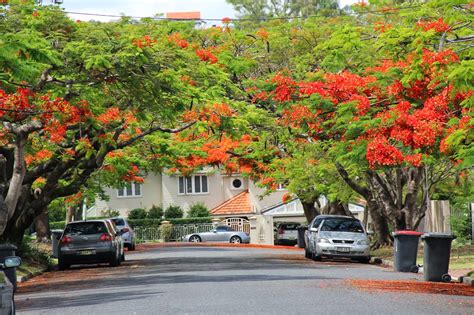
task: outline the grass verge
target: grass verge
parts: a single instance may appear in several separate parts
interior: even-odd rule
[[[474,245],[466,245],[458,248],[454,248],[451,250],[450,263],[449,270],[474,270]],[[393,254],[394,250],[393,247],[383,247],[378,249],[371,252],[372,257],[378,257],[383,259],[392,260],[394,259]],[[417,264],[423,264],[423,250],[422,246],[420,246],[417,257]]]

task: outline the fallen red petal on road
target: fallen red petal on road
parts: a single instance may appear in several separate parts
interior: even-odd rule
[[[347,282],[351,285],[362,290],[373,291],[411,292],[437,294],[452,295],[474,296],[474,287],[463,284],[457,283],[424,282],[420,281],[408,281],[380,280],[370,280],[348,279]]]

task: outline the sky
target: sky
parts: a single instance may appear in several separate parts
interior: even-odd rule
[[[224,17],[234,18],[237,15],[232,6],[224,0],[155,0],[65,0],[61,6],[67,11],[72,12],[77,12],[94,13],[116,15],[124,14],[128,16],[138,16],[143,17],[148,16],[152,16],[159,13],[193,11],[201,11],[201,18],[215,18],[220,20]],[[111,18],[101,18],[70,14],[72,19],[87,20],[91,19],[105,21]],[[357,2],[357,0],[340,0],[341,6]],[[42,0],[46,4],[50,0]]]

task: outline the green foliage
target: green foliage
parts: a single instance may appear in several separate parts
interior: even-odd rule
[[[155,227],[159,227],[162,221],[161,219],[127,219],[127,221],[133,229],[134,228],[140,228]]]
[[[50,221],[58,221],[65,220],[66,216],[66,208],[63,201],[59,199],[57,199],[52,202],[48,207],[48,217]]]
[[[25,236],[22,242],[17,251],[17,255],[21,256],[23,259],[28,260],[35,263],[46,266],[52,266],[53,263],[50,257],[49,253],[44,251],[39,248],[33,239],[28,236]]]
[[[198,224],[201,223],[211,223],[213,218],[209,217],[198,217],[196,218],[182,218],[170,219],[166,220],[169,221],[174,225]],[[134,228],[158,227],[161,225],[162,219],[141,219],[139,220],[128,220],[128,223]]]
[[[160,233],[160,239],[164,241],[165,242],[169,242],[171,238],[173,225],[171,224],[162,224],[159,231]]]
[[[204,217],[208,217],[210,216],[209,209],[202,203],[194,203],[190,208],[189,212],[187,213],[187,217],[189,218]]]
[[[54,222],[49,222],[49,226],[51,230],[57,229],[64,230],[66,224],[65,221],[58,221]]]
[[[141,208],[137,208],[131,210],[128,215],[128,219],[133,220],[142,219],[146,219],[147,215],[147,213],[145,209]]]
[[[161,219],[163,216],[164,212],[162,208],[154,205],[148,210],[147,217],[147,219]]]
[[[101,216],[107,218],[111,218],[120,216],[120,211],[111,209],[107,209],[109,210],[105,210],[101,211]]]
[[[165,210],[164,214],[164,218],[167,219],[173,219],[182,218],[183,216],[183,211],[180,206],[177,206],[171,205]]]

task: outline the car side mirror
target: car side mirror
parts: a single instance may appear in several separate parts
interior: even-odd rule
[[[0,264],[3,269],[12,268],[17,267],[21,265],[21,258],[16,256],[5,257],[3,264]]]
[[[217,230],[215,229],[211,231],[214,233],[217,233]]]
[[[318,232],[318,228],[313,228],[309,229],[310,231],[314,232]]]
[[[375,234],[374,231],[367,231],[367,235],[370,235],[371,236]]]

